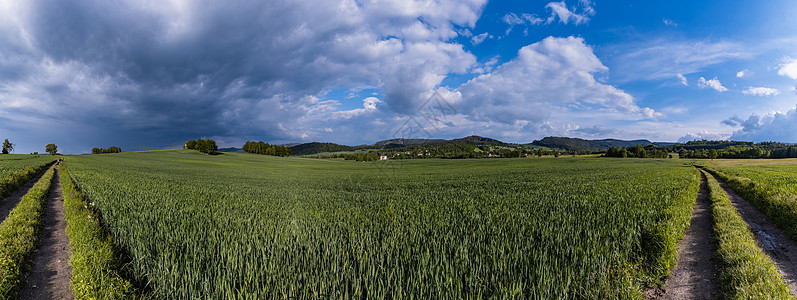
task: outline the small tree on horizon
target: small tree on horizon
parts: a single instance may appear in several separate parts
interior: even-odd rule
[[[58,154],[57,153],[58,149],[57,150],[57,145],[53,144],[47,144],[45,150],[52,155]]]
[[[2,146],[2,152],[3,154],[7,154],[14,150],[13,149],[14,145],[11,143],[10,143],[8,139],[5,139]]]

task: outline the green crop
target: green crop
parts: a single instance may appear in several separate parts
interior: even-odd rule
[[[708,168],[706,169],[721,179],[768,217],[777,226],[788,233],[793,238],[797,238],[797,165],[761,165],[759,166],[731,166]]]
[[[789,293],[789,289],[780,276],[773,261],[758,247],[752,233],[749,229],[747,223],[743,220],[713,176],[706,173],[709,193],[712,204],[712,213],[714,224],[714,231],[718,246],[717,255],[722,266],[722,270],[720,275],[722,299],[795,299]]]
[[[123,262],[113,242],[101,225],[93,203],[86,200],[85,196],[78,190],[69,176],[66,168],[62,165],[59,175],[63,191],[65,218],[67,222],[66,232],[70,240],[70,262],[72,279],[70,283],[70,287],[76,299],[134,299],[135,293],[131,283],[124,279],[120,273]]]
[[[34,177],[43,170],[57,158],[50,156],[26,155],[14,155],[9,154],[5,155],[0,155],[0,200],[12,194],[21,186]]]
[[[19,203],[10,213],[0,226],[0,298],[7,299],[19,288],[24,279],[22,275],[26,271],[30,257],[36,247],[41,226],[41,218],[43,210],[43,205],[47,197],[53,177],[54,167],[51,167],[27,193],[22,198]]]
[[[697,171],[670,160],[582,159],[429,160],[404,161],[400,165],[276,157],[231,153],[215,156],[186,151],[163,151],[102,156],[76,156],[66,160],[70,176],[98,209],[110,233],[129,256],[134,279],[155,298],[170,299],[403,298],[418,299],[483,298],[642,298],[644,288],[657,283],[675,263],[675,249],[688,224],[698,187]]]

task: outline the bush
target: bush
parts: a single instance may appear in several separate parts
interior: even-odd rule
[[[92,150],[92,154],[96,154],[115,153],[122,153],[121,148],[113,146],[106,149],[102,148],[93,148]]]
[[[202,152],[202,153],[213,154],[219,149],[214,140],[206,139],[199,139],[195,141],[189,141],[184,144],[184,149],[195,150]]]

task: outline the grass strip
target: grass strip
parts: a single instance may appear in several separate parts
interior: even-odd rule
[[[20,287],[24,280],[22,275],[29,267],[29,260],[38,243],[38,235],[41,228],[43,205],[48,195],[53,176],[54,168],[52,166],[28,192],[0,226],[0,298],[9,299]]]
[[[706,167],[706,170],[723,181],[737,193],[763,213],[779,228],[785,231],[793,239],[797,239],[797,203],[792,196],[777,192],[778,190],[760,182],[755,182],[747,178],[728,175],[715,169]]]
[[[72,180],[67,171],[63,165],[60,174],[64,198],[64,205],[67,224],[66,231],[70,241],[70,264],[72,268],[72,276],[70,286],[76,299],[130,299],[135,298],[136,293],[132,284],[123,278],[120,271],[123,264],[115,249],[113,242],[101,224],[93,203],[82,193]]]
[[[754,237],[747,224],[732,204],[716,180],[710,175],[706,173],[710,198],[712,205],[712,212],[714,224],[714,231],[718,246],[717,255],[723,268],[720,275],[721,293],[720,299],[796,299],[790,295],[788,287],[778,273],[774,262],[757,246]]]
[[[4,176],[0,177],[0,200],[12,194],[21,186],[33,178],[52,163],[52,161],[35,166],[30,166],[16,172],[8,174]]]

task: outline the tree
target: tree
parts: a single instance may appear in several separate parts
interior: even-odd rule
[[[714,149],[710,149],[708,153],[708,157],[713,160],[713,159],[717,158],[718,154],[718,152]]]
[[[10,143],[8,139],[5,139],[2,146],[2,152],[3,154],[7,154],[12,151],[13,151],[13,147],[14,147],[12,143]]]
[[[58,149],[57,150],[57,145],[53,144],[47,144],[45,150],[52,155],[58,154],[57,153]]]
[[[96,154],[115,153],[121,153],[121,148],[114,146],[112,146],[107,149],[101,148],[93,148],[92,150],[92,154]]]

